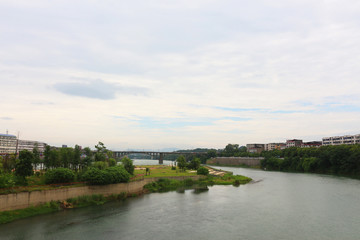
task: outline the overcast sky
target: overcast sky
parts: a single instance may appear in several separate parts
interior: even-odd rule
[[[20,134],[20,139],[42,141],[55,146],[78,144],[93,147],[99,140],[112,150],[177,148],[184,149],[201,147],[222,148],[229,143],[238,144],[280,142],[293,138],[309,141],[328,136],[360,133],[360,0],[339,1],[335,0],[260,0],[254,1],[232,0],[190,0],[76,1],[0,0],[0,133]]]

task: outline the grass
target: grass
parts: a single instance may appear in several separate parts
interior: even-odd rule
[[[155,165],[148,165],[144,166],[137,166],[134,172],[135,177],[136,176],[140,176],[145,178],[160,177],[164,177],[183,176],[193,176],[197,175],[195,171],[185,170],[187,171],[180,171],[179,167],[175,169],[177,170],[173,170],[172,171],[171,166],[167,166],[159,165],[161,166]],[[150,168],[150,175],[146,175],[146,168]],[[141,169],[138,168],[143,168]]]
[[[227,185],[240,186],[241,184],[245,184],[251,181],[252,179],[244,176],[238,175],[232,175],[230,172],[221,177],[217,176],[207,176],[206,178],[195,181],[192,179],[179,180],[169,179],[163,178],[165,179],[159,179],[158,181],[147,184],[144,187],[147,191],[152,192],[165,192],[170,191],[187,188],[192,189],[207,189],[207,186],[218,185]]]

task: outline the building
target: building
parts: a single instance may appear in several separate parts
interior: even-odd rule
[[[281,150],[286,148],[286,144],[284,143],[267,143],[269,144],[265,144],[265,151],[271,151],[277,149],[277,150]]]
[[[322,142],[320,141],[312,141],[310,142],[304,142],[301,147],[303,148],[314,147],[318,147],[322,146]]]
[[[26,140],[18,140],[18,151],[24,150],[33,151],[33,150],[36,146],[41,154],[42,153],[45,151],[46,144],[42,142]]]
[[[348,135],[340,136],[328,137],[324,137],[322,140],[322,145],[326,146],[327,145],[340,145],[344,144],[349,145],[356,144],[360,144],[360,134],[356,134],[358,135]]]
[[[260,153],[265,150],[265,144],[247,144],[246,147],[247,147],[247,151],[251,153]]]
[[[293,139],[291,140],[287,140],[286,143],[286,148],[295,147],[301,147],[303,145],[303,141],[298,139]]]
[[[15,135],[5,134],[0,134],[0,154],[11,154],[16,152],[17,139]]]

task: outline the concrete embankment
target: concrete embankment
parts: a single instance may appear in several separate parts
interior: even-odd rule
[[[144,179],[132,182],[106,185],[98,186],[86,186],[69,188],[65,188],[48,190],[16,193],[4,195],[0,195],[0,211],[12,210],[26,208],[37,205],[52,201],[63,201],[67,199],[76,197],[89,195],[100,194],[106,196],[114,194],[119,194],[125,192],[129,195],[134,194],[138,194],[143,192],[143,187],[148,183],[156,181],[161,178],[144,178]],[[187,176],[167,177],[167,178],[179,180],[183,180],[187,178],[191,178],[197,180],[203,176]]]
[[[245,165],[251,167],[260,166],[261,162],[264,158],[262,157],[215,157],[217,158],[212,158],[208,160],[207,159],[207,164],[212,165],[221,165],[238,166]]]

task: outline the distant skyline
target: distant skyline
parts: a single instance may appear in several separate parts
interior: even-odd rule
[[[0,109],[0,133],[20,134],[20,139],[35,140],[58,146],[65,144],[72,147],[76,144],[93,147],[99,140],[112,150],[176,148],[180,149],[203,148],[224,148],[229,142],[238,144],[280,142],[295,138],[311,141],[334,135],[359,134],[360,106],[360,2],[355,0],[343,1],[274,0],[246,1],[225,0],[171,1],[49,1],[1,0],[0,5],[0,88],[1,92]]]

